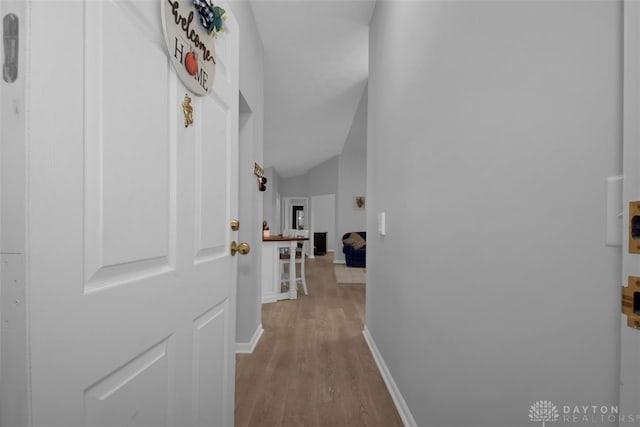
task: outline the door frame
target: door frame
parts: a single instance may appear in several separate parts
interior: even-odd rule
[[[310,230],[310,216],[309,197],[284,197],[284,208],[282,213],[283,217],[282,226],[282,233],[284,234],[285,231],[291,229],[289,225],[292,219],[291,210],[293,205],[303,205],[304,207],[303,211],[304,211],[306,216],[305,223],[305,229]],[[313,252],[308,248],[312,248],[313,243],[312,243],[311,239],[306,251],[307,256],[311,256]]]
[[[250,244],[251,250],[248,256],[238,258],[237,272],[236,325],[236,353],[251,353],[262,333],[262,325],[261,321],[262,307],[261,299],[262,291],[261,273],[262,251],[262,203],[263,193],[258,191],[254,171],[254,162],[262,162],[256,150],[254,130],[255,122],[254,113],[240,88],[238,150],[239,163],[238,194],[238,218],[240,225],[238,236],[238,242],[246,242]]]
[[[282,213],[283,217],[282,226],[282,232],[291,229],[290,223],[292,219],[291,210],[293,205],[301,205],[304,207],[304,211],[307,216],[306,221],[306,228],[309,229],[309,197],[284,197],[284,208]]]
[[[628,275],[640,276],[640,257],[629,253],[629,201],[640,200],[640,124],[638,120],[640,113],[640,4],[632,0],[625,0],[623,4],[624,11],[623,38],[623,134],[623,200],[622,263],[621,268],[623,287],[626,283]],[[640,353],[640,332],[627,327],[627,317],[621,314],[620,351],[620,380],[619,401],[621,414],[635,414],[640,408],[640,366],[637,362],[637,357]]]
[[[10,84],[0,78],[0,178],[0,322],[0,387],[0,426],[26,426],[30,424],[29,364],[27,311],[28,297],[26,286],[26,262],[25,251],[27,239],[26,221],[27,171],[26,166],[28,149],[27,126],[29,112],[25,109],[26,91],[26,71],[29,67],[29,58],[25,54],[29,43],[28,24],[28,2],[11,0],[0,0],[0,34],[4,33],[3,18],[8,13],[15,13],[19,18],[18,78]],[[2,46],[0,59],[4,64],[4,50]]]

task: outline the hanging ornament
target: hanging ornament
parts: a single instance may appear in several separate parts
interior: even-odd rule
[[[185,129],[189,126],[194,123],[193,116],[193,109],[191,105],[191,98],[186,93],[182,103],[184,118]]]

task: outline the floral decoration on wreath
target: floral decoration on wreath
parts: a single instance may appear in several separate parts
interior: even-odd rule
[[[197,10],[200,18],[200,22],[206,30],[208,34],[215,36],[219,33],[224,31],[223,24],[226,19],[224,15],[226,11],[222,8],[218,6],[214,6],[210,1],[204,0],[191,0]]]

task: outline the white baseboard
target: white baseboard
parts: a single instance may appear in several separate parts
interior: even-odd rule
[[[417,427],[417,424],[396,384],[387,367],[385,362],[376,345],[366,325],[365,326],[363,332],[364,337],[369,347],[380,372],[405,427]]]
[[[259,324],[254,334],[249,342],[245,343],[236,343],[236,353],[251,354],[254,350],[264,331],[262,325],[263,324]]]
[[[333,249],[328,249],[327,252],[331,252],[335,253],[335,250]]]
[[[333,263],[336,264],[346,264],[346,261],[344,260],[334,260]]]
[[[276,294],[273,294],[269,295],[263,295],[262,298],[262,304],[277,302],[278,300],[278,295]]]

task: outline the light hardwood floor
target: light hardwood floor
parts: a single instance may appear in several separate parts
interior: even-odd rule
[[[309,296],[299,292],[297,300],[288,300],[262,305],[264,333],[253,354],[236,355],[236,406],[235,413],[236,427],[314,426],[341,427],[372,426],[389,427],[403,425],[362,334],[364,319],[365,285],[336,284],[331,256],[306,261]]]

